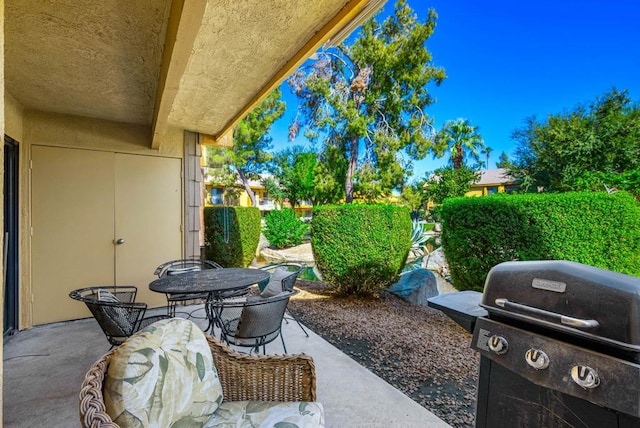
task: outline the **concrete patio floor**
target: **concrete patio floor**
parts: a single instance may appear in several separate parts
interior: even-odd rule
[[[41,326],[20,333],[6,341],[4,347],[3,402],[4,426],[22,428],[38,426],[59,427],[79,427],[77,394],[87,369],[102,355],[109,350],[108,341],[93,318]],[[310,337],[308,339],[295,322],[283,323],[283,333],[289,353],[304,353],[313,357],[316,365],[317,387],[317,398],[324,406],[326,428],[391,427],[412,427],[437,428],[450,426],[308,329]],[[267,354],[283,354],[282,343],[277,340],[267,346]],[[193,320],[202,327],[206,324],[204,320]]]

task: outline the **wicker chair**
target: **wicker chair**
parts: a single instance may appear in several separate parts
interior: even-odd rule
[[[265,289],[272,288],[275,293],[281,291],[292,291],[299,275],[307,266],[303,263],[286,262],[278,264],[271,265],[261,268],[262,269],[272,272],[272,277],[267,281],[263,282],[257,285],[262,293]],[[309,337],[308,333],[303,326],[295,316],[290,314],[290,317],[284,317],[285,323],[289,319],[296,321],[299,326],[307,337]],[[278,275],[278,271],[282,272],[282,274]],[[288,274],[284,272],[289,272]]]
[[[280,336],[285,354],[287,353],[286,346],[281,331],[281,326],[285,311],[290,297],[299,292],[293,289],[271,297],[264,298],[257,296],[252,296],[242,299],[232,299],[209,302],[216,324],[220,329],[220,338],[227,343],[242,347],[247,347],[257,351],[261,345],[264,353],[266,353],[265,345],[271,342]]]
[[[207,334],[208,342],[223,391],[224,399],[230,401],[242,401],[249,400],[279,402],[316,401],[316,384],[315,367],[312,357],[304,355],[261,356],[241,354],[232,350]],[[119,428],[106,413],[103,394],[103,383],[114,350],[106,354],[89,369],[82,384],[79,396],[79,413],[82,426],[88,428]]]
[[[170,275],[177,275],[205,269],[218,269],[223,267],[215,262],[207,260],[195,259],[180,259],[166,262],[157,267],[153,274],[161,278]],[[207,301],[208,293],[195,294],[181,293],[167,293],[167,314],[171,317],[175,317],[176,307],[178,303],[184,303],[188,301],[197,300]]]
[[[137,290],[136,286],[99,286],[95,287],[88,287],[71,291],[68,295],[74,299],[85,303],[105,334],[112,347],[120,345],[124,340],[137,331],[158,320],[168,318],[164,315],[145,317],[147,307],[146,303],[135,302]]]

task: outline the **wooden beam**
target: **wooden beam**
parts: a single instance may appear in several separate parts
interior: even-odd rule
[[[213,137],[216,143],[233,130],[237,123],[241,120],[257,105],[265,98],[305,61],[323,45],[323,44],[356,18],[367,6],[370,0],[350,0],[340,11],[339,13],[326,24],[283,66],[254,97],[250,100],[248,104],[235,115],[223,128],[220,133]]]
[[[172,0],[163,55],[154,113],[152,141],[151,149],[159,149],[165,132],[168,126],[168,118],[179,87],[180,81],[184,73],[197,35],[200,29],[206,6],[208,0]]]
[[[226,147],[233,147],[233,130],[229,130],[231,131],[219,138],[215,138],[214,136],[207,134],[200,134],[201,145],[205,146]]]

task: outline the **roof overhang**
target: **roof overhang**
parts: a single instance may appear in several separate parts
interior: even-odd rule
[[[55,2],[36,0],[6,0],[5,5],[5,83],[7,91],[25,108],[149,126],[151,148],[159,148],[168,129],[173,127],[209,135],[211,141],[220,141],[252,109],[328,39],[355,28],[354,22],[376,10],[385,1],[371,0],[289,0],[285,1],[155,0],[127,2],[96,2],[92,0],[59,0]]]

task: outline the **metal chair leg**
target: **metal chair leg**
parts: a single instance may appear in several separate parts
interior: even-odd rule
[[[285,317],[284,320],[288,323],[287,319],[291,319],[297,322],[297,323],[307,337],[309,337],[309,335],[308,333],[303,326],[296,317],[290,314],[290,317]]]

